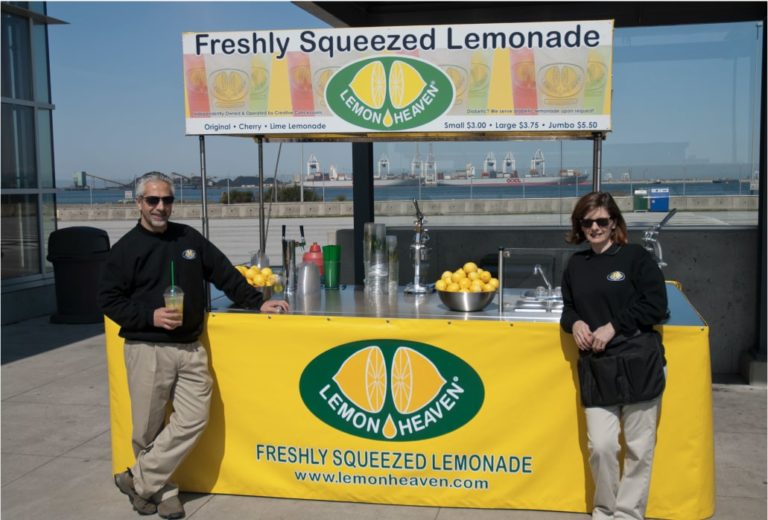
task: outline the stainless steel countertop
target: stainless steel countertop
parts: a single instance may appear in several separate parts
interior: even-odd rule
[[[469,312],[458,312],[448,309],[441,301],[437,292],[419,295],[404,294],[402,286],[396,294],[371,294],[360,286],[343,286],[338,290],[329,290],[323,289],[311,295],[287,297],[291,310],[288,314],[315,316],[379,317],[388,318],[506,321],[560,322],[560,311],[549,312],[539,311],[517,312],[513,310],[514,305],[521,295],[524,289],[504,289],[504,313],[499,313],[499,294],[483,311]],[[251,312],[231,306],[231,301],[213,288],[212,301],[212,311],[221,312]]]
[[[402,286],[396,294],[371,295],[360,286],[343,286],[338,290],[322,290],[309,296],[288,298],[291,308],[288,314],[314,316],[375,317],[386,318],[464,320],[559,323],[561,312],[557,311],[534,310],[522,312],[514,310],[515,304],[528,289],[504,289],[504,313],[499,313],[499,293],[484,310],[476,312],[460,312],[452,311],[443,304],[436,292],[422,295],[404,294]],[[667,283],[668,307],[671,315],[664,325],[682,325],[707,326],[704,321],[682,292],[675,285]],[[235,308],[229,299],[220,291],[212,286],[212,312],[229,312],[250,313],[254,311]]]

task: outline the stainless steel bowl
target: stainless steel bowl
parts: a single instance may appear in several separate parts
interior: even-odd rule
[[[437,290],[438,294],[442,302],[450,309],[454,311],[467,312],[473,312],[483,310],[494,298],[497,292],[448,292]]]

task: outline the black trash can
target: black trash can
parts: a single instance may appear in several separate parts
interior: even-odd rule
[[[105,230],[89,227],[71,227],[55,231],[49,235],[47,259],[53,264],[57,305],[57,313],[51,316],[50,321],[54,323],[65,323],[72,324],[95,323],[103,321],[103,315],[99,308],[97,300],[98,286],[103,266],[110,248],[109,237]]]

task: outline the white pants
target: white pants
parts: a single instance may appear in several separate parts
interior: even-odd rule
[[[133,428],[132,444],[137,463],[131,468],[134,478],[134,485],[138,494],[143,497],[158,502],[178,494],[178,487],[170,481],[172,475],[199,439],[207,423],[212,389],[212,380],[208,366],[208,356],[205,348],[198,342],[183,344],[166,343],[150,344],[126,341],[124,351],[128,380]],[[172,402],[172,411],[166,425],[167,404]]]
[[[585,408],[591,471],[595,484],[594,504],[592,518],[596,520],[615,519],[628,519],[643,520],[649,492],[651,471],[656,439],[656,429],[660,401],[660,397],[651,401],[620,406]],[[619,460],[620,446],[619,437],[622,430],[622,422],[626,448],[622,477]]]

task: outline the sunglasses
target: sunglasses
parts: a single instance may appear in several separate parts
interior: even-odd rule
[[[148,205],[153,207],[158,205],[161,200],[164,205],[173,205],[175,198],[174,196],[166,196],[162,197],[154,196],[146,196],[141,199]]]
[[[580,220],[581,227],[586,229],[591,228],[594,223],[597,223],[598,226],[602,228],[606,227],[610,224],[611,218],[600,218],[594,219],[584,218]]]

